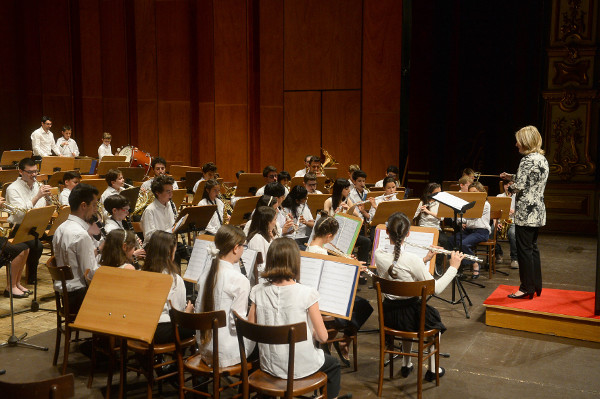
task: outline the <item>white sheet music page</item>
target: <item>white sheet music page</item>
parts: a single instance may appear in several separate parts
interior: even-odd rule
[[[256,260],[258,252],[256,251],[251,249],[245,248],[241,257],[242,261],[243,261],[246,272],[249,273],[253,270]]]
[[[210,245],[214,245],[212,242],[204,240],[196,239],[193,248],[187,268],[182,278],[197,281],[204,271],[209,269],[211,264],[212,258],[208,250]]]
[[[172,229],[172,233],[176,233],[179,229],[185,222],[187,219],[189,215],[190,214],[186,214],[186,215],[177,221],[174,225]]]
[[[361,222],[342,216],[336,215],[335,217],[338,222],[340,226],[338,231],[331,242],[339,249],[346,254],[350,254],[353,248],[351,245],[355,235],[358,226]]]
[[[435,194],[432,198],[441,203],[445,204],[451,208],[460,210],[463,206],[468,204],[468,202],[458,197],[443,191]]]
[[[355,288],[356,276],[358,272],[358,266],[338,262],[328,261],[324,261],[319,288],[320,299],[319,302],[319,309],[326,312],[349,316],[350,302],[352,300]]]
[[[405,239],[405,243],[408,242],[415,244],[426,246],[429,246],[433,245],[434,235],[433,233],[411,231],[409,235]],[[409,245],[403,244],[402,250],[407,252],[412,253],[422,258],[426,256],[429,251],[425,249],[419,248]],[[426,263],[427,268],[429,268],[429,262]]]
[[[379,232],[378,249],[382,249],[384,252],[393,254],[394,250],[394,246],[389,240],[389,238],[387,233],[385,229],[381,229]]]
[[[318,291],[319,289],[319,283],[321,278],[321,274],[324,261],[322,259],[307,257],[301,257],[300,274],[300,283],[312,287]]]

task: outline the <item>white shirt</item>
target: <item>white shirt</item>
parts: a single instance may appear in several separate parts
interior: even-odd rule
[[[433,276],[429,272],[422,258],[414,254],[402,251],[393,270],[397,277],[393,278],[389,275],[388,271],[393,262],[394,255],[384,251],[383,249],[377,249],[374,256],[377,269],[377,275],[388,280],[397,281],[410,282],[432,280]],[[456,275],[457,269],[449,266],[442,277],[435,281],[435,294],[438,295],[443,291]],[[383,294],[390,299],[405,299],[409,297],[399,297]]]
[[[262,257],[263,263],[258,266],[258,276],[264,271],[266,261],[266,257],[268,250],[270,246],[270,242],[265,239],[260,233],[256,233],[248,243],[248,248],[262,253]],[[255,285],[259,282],[255,280],[254,275],[254,267],[257,267],[256,262],[254,266],[251,270],[247,271],[251,287]],[[261,279],[259,276],[259,281],[265,281]]]
[[[298,206],[297,212],[301,212],[303,213],[296,218],[294,218],[294,222],[299,227],[297,231],[292,230],[287,234],[295,237],[293,238],[298,238],[305,237],[309,235],[310,230],[307,225],[299,222],[299,216],[303,216],[306,221],[312,221],[313,219],[312,215],[308,206],[306,204]],[[283,213],[293,215],[292,211],[287,208],[283,208]]]
[[[70,189],[66,188],[65,188],[60,192],[59,199],[59,203],[62,205],[69,205],[69,198],[71,191]]]
[[[390,201],[398,199],[394,196],[387,198],[386,198],[382,196],[375,198],[375,204],[378,206],[381,202],[386,201]],[[371,220],[375,214],[376,212],[376,208],[372,206],[371,207],[369,210],[369,219]]]
[[[294,177],[304,177],[306,173],[307,173],[306,168],[302,168],[304,169],[299,170],[295,173]]]
[[[349,194],[349,198],[355,205],[358,201],[359,202],[365,201],[367,197],[367,193],[369,193],[369,190],[365,188],[362,192],[362,195],[358,193],[356,187],[353,187],[350,192]]]
[[[486,201],[484,207],[482,217],[473,219],[471,218],[463,218],[461,223],[465,223],[467,229],[485,229],[488,231],[488,235],[491,231],[490,222],[490,215],[491,207],[488,201]]]
[[[70,266],[74,276],[72,280],[67,280],[67,291],[70,292],[86,287],[85,272],[89,270],[88,278],[92,278],[94,272],[99,267],[94,254],[94,245],[92,239],[88,233],[89,224],[77,216],[73,215],[69,215],[67,220],[58,227],[54,234],[52,243],[56,260],[57,266]],[[60,282],[55,282],[54,286],[56,291],[61,292],[62,288]]]
[[[175,275],[171,275],[173,282],[162,312],[159,319],[159,323],[163,323],[170,322],[170,318],[169,311],[170,310],[169,301],[171,301],[173,308],[180,311],[184,311],[187,303],[186,298],[186,289],[183,280],[180,275],[176,274]],[[163,274],[169,274],[167,270],[163,270]]]
[[[153,232],[159,230],[171,232],[173,226],[175,221],[175,216],[172,208],[169,202],[165,205],[161,204],[156,198],[144,211],[141,218],[141,225],[144,235],[144,241],[148,242]]]
[[[104,155],[113,155],[112,152],[111,146],[110,144],[107,146],[103,144],[102,143],[98,149],[98,155],[100,161]]]
[[[420,215],[420,219],[419,220],[418,225],[422,227],[432,227],[441,230],[440,219],[425,212],[421,212],[421,206],[424,206],[421,200],[416,210],[414,217],[415,218]],[[439,208],[439,204],[437,201],[433,201],[429,206],[429,210],[437,215]]]
[[[20,176],[17,180],[8,186],[6,192],[6,202],[16,207],[28,210],[35,208],[43,207],[48,205],[45,197],[40,198],[34,205],[32,202],[33,198],[38,194],[40,185],[35,182],[31,188]],[[18,213],[9,216],[7,220],[9,223],[18,224],[23,221],[25,214],[23,213]]]
[[[53,151],[56,155],[60,155],[60,149],[56,145],[53,134],[49,129],[46,133],[41,127],[34,131],[31,135],[33,155],[40,156],[51,156]]]
[[[374,186],[375,187],[383,187],[383,183],[384,179],[380,179],[382,180],[377,181]],[[399,187],[399,182],[397,180],[395,181],[396,187]]]
[[[226,367],[241,363],[240,354],[233,312],[234,310],[242,317],[246,318],[248,307],[248,299],[250,292],[250,284],[247,278],[241,274],[240,268],[224,260],[219,260],[219,264],[216,279],[216,283],[213,291],[214,305],[214,310],[225,310],[227,326],[218,329],[219,367]],[[202,359],[212,367],[213,345],[213,339],[202,345],[201,335],[197,332],[196,337]],[[197,282],[199,289],[195,307],[196,312],[203,312],[203,300],[207,274]],[[246,340],[246,356],[250,354],[254,348],[254,343]]]
[[[315,245],[314,245],[307,246],[306,251],[307,252],[308,252],[325,255],[329,255],[327,251],[327,250],[322,247]]]
[[[264,195],[264,192],[266,185],[258,189],[255,195],[257,196],[261,196]],[[288,188],[284,186],[285,194],[286,198],[289,193],[289,192]]]
[[[200,182],[201,182],[205,180],[204,178],[201,178],[194,184],[192,192],[193,191],[195,194],[199,186]]]
[[[124,230],[124,228],[122,224],[122,221],[115,221],[112,217],[108,219],[107,220],[104,227],[107,234],[111,232],[113,230]]]
[[[224,208],[224,203],[218,198],[215,199],[215,204],[211,203],[209,200],[204,198],[198,204],[198,206],[217,205],[217,209],[210,220],[205,230],[210,233],[216,235],[217,231],[221,227],[223,222]]]
[[[118,190],[114,188],[112,186],[108,186],[102,194],[100,200],[103,205],[105,201],[109,196],[119,194],[122,189]]]
[[[295,344],[294,379],[302,378],[312,374],[319,370],[324,362],[324,355],[322,350],[315,347],[312,340],[313,327],[308,316],[308,308],[319,301],[319,294],[314,288],[297,283],[283,286],[278,286],[267,283],[263,283],[252,288],[249,299],[256,305],[256,323],[264,325],[278,326],[303,322],[307,324],[307,339]],[[259,344],[260,366],[263,371],[280,378],[286,379],[289,354],[287,345],[275,345]]]
[[[515,209],[515,203],[516,195],[512,195],[511,197],[510,195],[511,200],[510,211],[514,213]],[[498,194],[497,197],[510,197],[505,193],[500,193],[502,194]]]
[[[74,139],[70,138],[66,141],[63,136],[56,140],[56,145],[59,149],[60,155],[68,157],[76,157],[80,155],[78,147]],[[69,144],[65,146],[60,146],[65,142]]]
[[[151,185],[155,178],[154,177],[152,178],[147,180],[141,185],[140,190],[143,191],[151,191]],[[178,188],[177,182],[174,182],[173,185],[173,190],[179,189]]]
[[[315,188],[314,192],[308,192],[308,194],[323,194],[320,190],[316,190]]]

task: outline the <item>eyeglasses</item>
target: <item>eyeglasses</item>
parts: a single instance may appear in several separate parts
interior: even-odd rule
[[[40,172],[37,170],[22,170],[22,172],[24,172],[30,175],[38,174]]]

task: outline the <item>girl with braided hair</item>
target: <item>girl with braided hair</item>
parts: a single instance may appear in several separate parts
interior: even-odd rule
[[[434,253],[430,251],[424,258],[420,258],[416,255],[402,251],[401,247],[405,238],[409,235],[411,222],[406,215],[400,212],[396,212],[389,217],[386,230],[390,241],[394,246],[394,253],[390,254],[381,249],[377,249],[375,253],[375,260],[378,275],[389,280],[407,282],[424,281],[433,279],[425,264],[433,257]],[[398,297],[384,294],[383,308],[386,327],[404,331],[418,331],[421,305],[419,297]],[[462,253],[452,252],[450,266],[443,275],[435,283],[435,295],[440,294],[454,278],[464,256]],[[438,329],[443,333],[446,329],[437,310],[428,304],[426,310],[425,329]],[[410,356],[404,356],[401,371],[402,377],[407,377],[413,369]],[[429,369],[426,373],[425,380],[430,381],[435,380],[435,357],[431,356],[429,360]],[[411,341],[402,341],[403,352],[410,353],[412,345]],[[440,366],[439,371],[440,378],[444,375],[445,370]]]

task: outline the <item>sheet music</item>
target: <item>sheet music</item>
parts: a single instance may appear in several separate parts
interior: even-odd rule
[[[393,254],[394,250],[394,246],[389,240],[387,232],[385,229],[381,229],[380,231],[379,229],[379,238],[377,247],[378,249],[382,249],[384,252]]]
[[[352,243],[355,237],[357,228],[360,223],[359,221],[352,219],[336,214],[335,218],[338,222],[340,226],[338,231],[334,237],[332,241],[333,245],[339,249],[346,254],[350,254],[353,248]]]
[[[358,268],[358,266],[337,262],[329,261],[325,261],[323,265],[319,287],[320,300],[319,301],[319,309],[326,312],[344,315],[348,315],[348,309],[353,296]]]
[[[469,203],[468,202],[458,197],[443,191],[435,194],[432,198],[441,203],[450,207],[450,208],[459,210]]]
[[[319,284],[324,261],[322,259],[306,257],[301,257],[300,283],[309,286],[319,291]]]
[[[307,246],[308,245],[313,241],[315,232],[315,228],[314,227],[311,229],[311,233],[307,242]],[[317,224],[318,220],[322,217],[320,213],[319,214],[318,212],[317,217],[315,220],[315,225]]]
[[[189,215],[190,214],[186,214],[186,215],[177,221],[174,225],[172,229],[172,233],[176,233],[179,228],[184,224],[187,219]]]
[[[212,261],[212,257],[209,253],[209,247],[214,245],[212,242],[204,240],[196,239],[193,248],[188,265],[183,277],[185,279],[197,281],[203,273],[209,269]]]
[[[241,257],[242,260],[247,273],[254,270],[254,265],[256,261],[258,252],[252,249],[245,248]]]
[[[405,239],[405,243],[408,242],[420,245],[427,246],[432,246],[434,238],[434,233],[411,231],[409,235]],[[401,250],[411,253],[415,254],[421,258],[425,257],[429,251],[425,249],[419,248],[409,245],[404,244]],[[429,268],[429,262],[426,263],[427,268]]]

